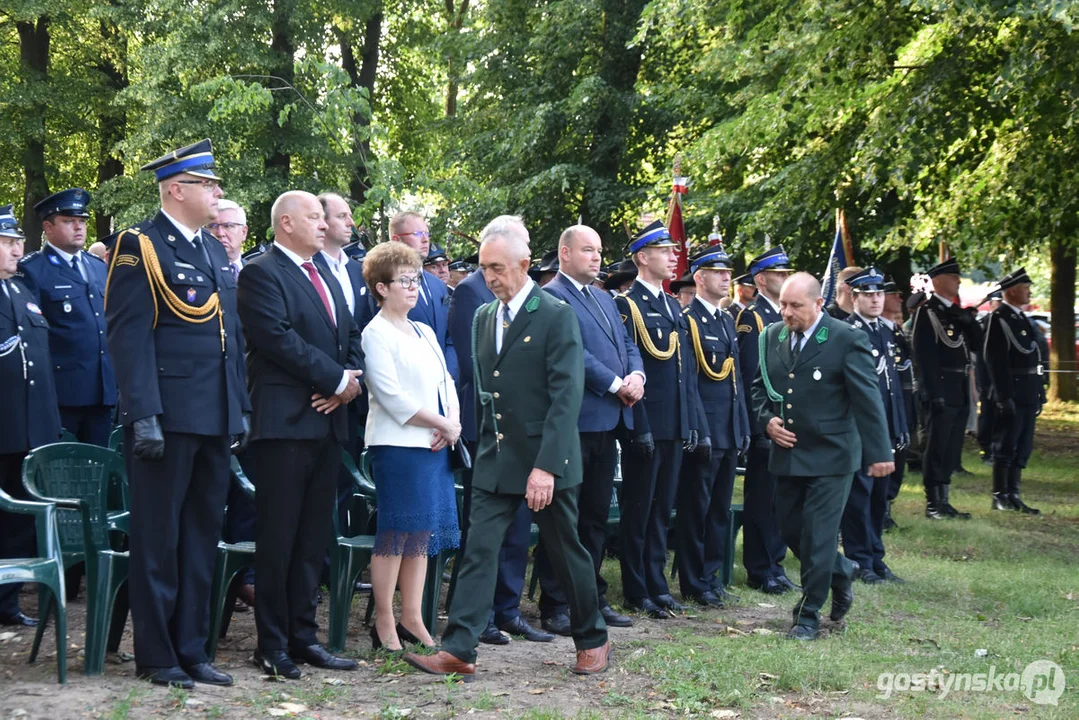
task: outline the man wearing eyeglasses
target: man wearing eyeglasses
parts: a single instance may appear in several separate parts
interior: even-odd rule
[[[409,314],[409,319],[429,325],[434,331],[446,360],[448,370],[455,379],[459,376],[458,360],[453,341],[449,331],[448,314],[450,302],[450,293],[445,283],[434,274],[425,269],[421,279],[419,298],[416,305]],[[426,221],[419,213],[408,211],[395,215],[390,221],[389,226],[391,240],[403,242],[417,252],[421,258],[427,258],[431,248],[429,228]]]
[[[195,682],[231,686],[232,678],[211,665],[204,650],[208,628],[211,578],[229,484],[230,448],[239,453],[246,443],[251,405],[246,386],[245,347],[236,306],[236,282],[223,246],[201,228],[217,220],[221,189],[208,139],[146,163],[141,170],[155,172],[162,208],[154,217],[123,231],[113,238],[105,304],[109,350],[114,362],[119,388],[119,421],[124,427],[123,445],[129,480],[131,520],[130,596],[137,675],[156,684],[192,688]]]
[[[226,253],[229,264],[229,271],[234,278],[238,278],[239,273],[243,266],[244,262],[242,257],[243,245],[247,238],[248,232],[245,210],[235,202],[222,198],[218,203],[218,217],[207,225],[206,229],[220,242]]]

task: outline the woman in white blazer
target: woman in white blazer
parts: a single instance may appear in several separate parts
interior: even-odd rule
[[[418,254],[403,243],[389,242],[370,250],[364,261],[364,278],[381,308],[362,333],[369,406],[365,437],[377,492],[378,527],[371,568],[376,618],[371,634],[373,647],[400,650],[402,641],[435,645],[423,622],[421,608],[428,556],[459,546],[459,535],[450,451],[460,435],[459,406],[454,383],[431,327],[407,319],[419,296],[422,267]],[[401,621],[396,624],[393,612],[393,594],[398,585],[401,592]]]

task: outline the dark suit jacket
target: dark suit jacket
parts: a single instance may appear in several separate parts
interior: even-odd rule
[[[448,316],[449,332],[459,360],[459,370],[456,376],[462,427],[462,437],[469,442],[476,442],[476,415],[474,403],[473,362],[471,346],[471,336],[473,321],[477,312],[481,306],[494,300],[495,296],[487,286],[482,273],[474,272],[458,284],[452,296]]]
[[[752,387],[753,403],[760,427],[764,428],[773,417],[783,417],[785,427],[797,435],[797,443],[789,450],[772,443],[768,469],[776,475],[817,477],[843,475],[878,462],[893,461],[893,452],[877,382],[874,359],[865,333],[822,312],[820,324],[807,340],[796,361],[792,359],[790,332],[783,323],[776,323],[765,329],[763,362],[778,400],[770,399],[763,377],[759,373]]]
[[[457,379],[459,372],[458,360],[452,336],[449,330],[448,316],[451,299],[449,290],[445,283],[432,273],[425,271],[421,275],[424,289],[429,293],[430,301],[424,300],[422,292],[415,307],[409,313],[409,319],[429,325],[434,331],[444,355],[450,375]]]
[[[60,439],[61,426],[51,367],[48,341],[49,325],[30,291],[14,279],[8,279],[10,299],[0,290],[0,384],[3,388],[3,410],[0,414],[0,454],[21,454],[41,445],[56,442]]]
[[[328,273],[320,271],[320,275],[332,294],[336,311],[336,328],[331,321],[311,280],[285,253],[275,246],[248,264],[240,275],[239,308],[248,347],[247,367],[253,410],[251,439],[322,439],[330,435],[343,444],[348,438],[347,411],[342,406],[328,416],[311,408],[311,395],[316,392],[328,398],[335,393],[345,369],[362,369],[362,354],[359,331],[338,285]]]
[[[117,396],[116,380],[107,345],[104,294],[108,271],[105,261],[87,253],[80,254],[80,260],[87,274],[87,281],[49,245],[45,244],[43,249],[27,256],[19,264],[19,275],[28,289],[37,296],[39,305],[50,325],[49,346],[57,395],[61,405],[78,407],[116,404]]]
[[[623,378],[634,372],[643,372],[643,365],[638,348],[630,339],[620,318],[617,307],[609,294],[597,289],[591,294],[596,298],[602,317],[598,315],[596,307],[563,274],[559,273],[543,289],[570,305],[578,319],[583,345],[585,380],[585,391],[577,428],[582,432],[601,432],[615,429],[621,416],[627,429],[634,429],[632,408],[625,406],[618,397],[608,391],[615,377]]]
[[[745,378],[738,367],[739,355],[737,335],[733,318],[727,312],[719,311],[718,317],[710,314],[699,299],[695,298],[682,312],[695,325],[700,344],[699,348],[697,386],[706,420],[701,435],[709,437],[713,448],[719,449],[738,448],[750,433],[745,397],[749,394]],[[705,371],[705,367],[718,376],[727,358],[732,358],[734,365],[725,380],[713,380]]]
[[[699,405],[696,361],[691,351],[687,332],[688,325],[676,300],[662,291],[657,298],[636,279],[627,292],[616,297],[615,302],[628,333],[638,347],[647,377],[645,397],[633,406],[634,434],[652,433],[655,440],[688,440],[691,431],[707,432],[705,427],[699,427],[704,414]],[[645,340],[635,327],[629,307],[630,302],[635,304],[640,312],[646,333],[661,353],[668,349],[672,332],[677,332],[681,351],[667,360],[659,360],[648,352]]]
[[[1043,360],[1034,326],[1025,315],[1003,303],[990,314],[986,328],[983,351],[992,390],[991,396],[994,401],[1014,400],[1015,404],[1037,406],[1044,403]]]
[[[970,361],[968,352],[978,349],[981,345],[977,325],[962,309],[955,306],[948,307],[935,294],[915,311],[912,324],[912,339],[915,367],[920,383],[922,398],[927,401],[942,397],[949,406],[963,406],[969,401],[969,383],[967,379],[967,366]],[[948,343],[959,344],[954,349]]]
[[[897,359],[899,350],[894,329],[881,320],[878,323],[878,331],[874,334],[864,320],[856,313],[851,313],[842,320],[865,332],[870,345],[878,380],[878,384],[891,438],[896,441],[902,434],[908,433],[908,424],[902,387],[897,366]]]
[[[113,245],[106,294],[107,337],[119,387],[119,420],[124,426],[150,416],[159,416],[164,431],[216,436],[243,432],[242,414],[250,411],[244,365],[245,346],[236,309],[236,286],[224,248],[206,232],[200,232],[204,252],[198,251],[160,211],[154,218],[120,233]],[[193,322],[174,313],[158,290],[150,286],[139,238],[140,233],[149,238],[169,291],[188,306],[202,307],[216,291],[219,296],[226,343],[222,351],[221,327],[216,316],[204,322]]]
[[[529,472],[536,467],[555,475],[555,490],[561,490],[578,485],[582,478],[579,432],[576,425],[584,390],[583,352],[579,327],[573,312],[567,304],[533,285],[527,300],[504,333],[501,353],[495,353],[495,327],[498,303],[494,301],[482,307],[475,317],[476,345],[474,372],[480,391],[491,394],[488,402],[482,393],[478,398],[478,449],[472,476],[473,487],[505,494],[525,494]]]

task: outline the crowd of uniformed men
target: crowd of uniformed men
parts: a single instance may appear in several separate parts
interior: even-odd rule
[[[105,241],[89,252],[84,248],[91,196],[81,188],[60,191],[34,206],[43,223],[43,248],[22,257],[24,239],[10,205],[0,208],[0,376],[6,402],[0,421],[0,478],[4,492],[21,496],[20,465],[27,452],[69,432],[80,442],[105,445],[115,424],[123,427],[133,512],[130,593],[139,673],[155,681],[180,682],[181,676],[158,670],[180,667],[196,681],[228,683],[203,656],[210,566],[228,499],[230,540],[253,539],[257,513],[229,491],[229,452],[240,452],[251,430],[244,334],[236,307],[238,277],[264,246],[242,255],[247,233],[245,209],[223,199],[208,140],[148,163],[162,189],[162,210],[154,217]],[[611,607],[599,568],[606,551],[618,553],[623,610],[658,620],[683,611],[683,602],[720,607],[732,600],[724,574],[736,467],[744,467],[743,559],[748,587],[777,595],[800,589],[782,568],[791,537],[777,517],[792,478],[776,472],[774,445],[789,437],[765,427],[777,414],[791,432],[797,412],[825,413],[821,366],[808,366],[777,395],[778,378],[761,378],[768,327],[786,321],[795,343],[779,350],[792,369],[828,338],[828,323],[809,317],[816,334],[805,340],[782,294],[794,268],[779,245],[759,254],[738,279],[721,244],[692,251],[687,275],[668,294],[663,287],[676,266],[676,244],[656,221],[632,238],[626,259],[602,269],[603,241],[587,227],[567,229],[557,249],[535,264],[535,279],[573,307],[581,325],[586,385],[579,422],[584,480],[578,495],[579,537],[593,559],[603,617],[608,626],[630,626],[634,620]],[[951,258],[927,270],[934,292],[908,298],[906,323],[902,292],[875,267],[849,268],[840,273],[838,299],[826,312],[866,336],[852,346],[869,350],[887,438],[863,438],[866,446],[884,441],[894,454],[894,470],[881,477],[858,457],[858,470],[831,503],[840,520],[842,551],[864,583],[903,582],[885,562],[884,537],[913,441],[920,435],[927,519],[969,518],[951,504],[949,490],[971,411],[971,366],[978,364],[980,400],[979,437],[993,468],[992,509],[1038,513],[1020,498],[1021,473],[1031,453],[1035,418],[1045,400],[1044,348],[1025,312],[1032,282],[1021,268],[1001,278],[994,309],[980,320],[958,302],[960,266]],[[424,217],[406,211],[392,220],[391,234],[427,258],[413,319],[432,326],[459,389],[465,440],[475,442],[469,336],[476,309],[494,297],[468,260],[451,261],[431,239]],[[500,554],[499,579],[484,643],[505,644],[508,634],[540,642],[571,633],[564,588],[557,587],[538,547],[542,631],[522,620],[519,609],[529,545],[530,512],[524,502]],[[364,247],[354,241],[352,210],[339,194],[319,196],[325,247],[302,265],[322,294],[317,275],[336,290],[322,302],[343,300],[358,332],[378,310],[361,274]],[[33,556],[34,532],[15,516],[1,517],[0,557]],[[0,585],[0,625],[34,625],[18,605],[17,585]],[[365,397],[350,402],[348,452],[361,452]],[[621,452],[620,530],[612,540],[606,530]],[[680,601],[667,584],[668,539],[673,529]],[[850,603],[850,591],[833,580],[833,619],[841,619]],[[331,668],[334,658],[315,649],[306,660]],[[794,637],[815,637],[815,615],[804,626]]]

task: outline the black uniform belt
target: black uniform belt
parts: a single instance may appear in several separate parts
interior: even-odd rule
[[[1042,375],[1044,371],[1040,366],[1035,367],[1014,369],[1009,371],[1011,375]]]

